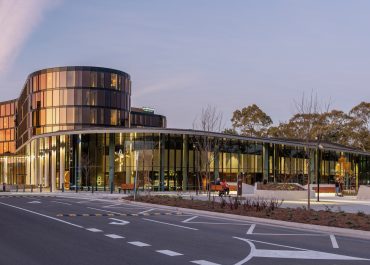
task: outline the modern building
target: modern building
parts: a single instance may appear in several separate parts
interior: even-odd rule
[[[329,143],[305,142],[296,140],[246,137],[216,133],[166,128],[166,117],[155,114],[153,109],[131,107],[131,78],[127,73],[107,68],[78,66],[50,68],[38,71],[28,76],[18,99],[0,103],[0,180],[9,186],[20,187],[43,186],[52,190],[87,187],[103,189],[116,189],[123,184],[132,184],[137,175],[139,188],[150,188],[154,190],[182,190],[195,189],[207,185],[204,174],[209,173],[213,180],[218,177],[222,178],[234,183],[239,175],[245,183],[252,184],[257,181],[278,182],[287,181],[305,184],[310,169],[313,183],[332,184],[336,176],[344,176],[346,189],[357,190],[360,184],[370,184],[370,153],[347,147]],[[310,157],[306,157],[308,145],[314,152]],[[205,138],[210,145],[206,148],[201,144]],[[307,168],[307,160],[311,160],[311,168]]]

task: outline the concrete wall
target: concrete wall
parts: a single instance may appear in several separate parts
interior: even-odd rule
[[[370,186],[368,186],[360,185],[359,190],[357,195],[357,199],[362,200],[370,200]]]
[[[290,191],[270,190],[257,190],[256,188],[254,195],[258,197],[267,198],[272,198],[288,200],[300,200],[307,199],[307,190],[301,191]],[[315,193],[311,189],[310,196],[311,198],[315,198]]]

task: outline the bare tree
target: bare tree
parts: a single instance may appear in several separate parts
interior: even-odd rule
[[[211,188],[210,190],[211,175],[210,169],[211,165],[215,160],[215,147],[218,146],[218,138],[212,137],[212,132],[221,132],[224,127],[223,120],[223,116],[221,112],[214,106],[209,105],[205,108],[203,108],[200,117],[194,120],[193,125],[193,129],[200,130],[204,132],[201,136],[195,136],[193,139],[195,149],[199,151],[200,157],[200,173],[206,175],[206,186],[208,186],[207,193],[208,191],[208,198],[210,201],[210,196]],[[200,183],[199,174],[197,174],[198,188],[200,190]]]
[[[307,96],[303,93],[301,98],[299,101],[295,101],[295,105],[297,113],[296,116],[300,121],[298,127],[299,133],[301,137],[304,141],[304,151],[306,159],[306,164],[308,172],[307,184],[308,196],[307,204],[307,208],[310,209],[310,192],[311,188],[310,186],[312,177],[311,166],[311,157],[315,155],[316,147],[312,145],[312,141],[317,141],[321,138],[325,128],[324,123],[321,119],[322,119],[323,115],[321,114],[328,112],[331,103],[324,105],[318,100],[317,92],[315,95],[312,90],[309,96]]]

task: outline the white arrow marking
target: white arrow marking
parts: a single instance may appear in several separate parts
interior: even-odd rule
[[[40,204],[42,202],[38,201],[32,201],[27,203],[34,204]]]
[[[330,235],[330,237],[333,248],[339,248],[337,241],[335,237],[335,235]]]
[[[191,217],[181,222],[185,223],[189,222],[193,220],[199,216],[194,216],[192,217]]]
[[[368,259],[348,256],[311,250],[282,245],[266,242],[236,237],[235,238],[247,242],[250,246],[251,250],[248,256],[234,265],[241,265],[246,263],[254,257],[273,258],[299,259],[306,259],[337,260],[370,260]],[[256,249],[256,248],[252,241],[270,245],[293,249],[295,250],[280,250],[260,249]]]
[[[126,225],[130,223],[129,221],[126,221],[114,218],[108,218],[117,222],[111,222],[108,224],[117,225]]]

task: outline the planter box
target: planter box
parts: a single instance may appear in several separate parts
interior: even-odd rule
[[[370,200],[370,186],[368,186],[360,185],[357,196],[357,199],[362,200]]]

